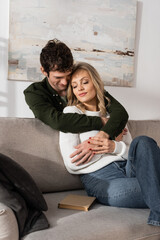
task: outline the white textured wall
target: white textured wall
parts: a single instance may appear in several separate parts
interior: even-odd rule
[[[136,46],[137,48],[137,56],[136,65],[137,65],[135,85],[133,88],[111,87],[106,87],[106,89],[124,105],[128,111],[131,119],[160,119],[160,70],[160,29],[159,25],[160,19],[159,11],[160,7],[160,0],[144,0],[139,2],[138,15],[137,38]],[[1,5],[0,24],[0,116],[17,117],[31,117],[33,116],[27,105],[26,105],[24,100],[23,91],[30,83],[7,81],[7,53],[8,25],[9,16],[8,18],[9,0],[0,0]]]

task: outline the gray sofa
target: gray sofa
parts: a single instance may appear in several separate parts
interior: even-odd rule
[[[86,240],[160,240],[160,227],[150,226],[146,224],[149,213],[149,209],[133,209],[110,207],[104,206],[96,202],[88,212],[74,210],[60,209],[57,206],[59,201],[69,194],[69,193],[76,194],[86,195],[78,176],[70,175],[66,170],[59,150],[58,137],[59,133],[36,119],[14,118],[0,118],[0,152],[7,155],[16,161],[28,171],[35,181],[41,190],[48,205],[48,210],[45,214],[50,224],[50,228],[44,230],[31,233],[24,237],[23,240],[50,240],[54,239],[61,240],[78,240],[76,239]],[[160,146],[160,120],[154,120],[136,121],[130,120],[128,124],[132,137],[140,135],[147,135],[154,138]]]

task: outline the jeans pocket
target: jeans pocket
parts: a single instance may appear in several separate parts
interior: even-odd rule
[[[117,162],[113,162],[116,167],[121,171],[124,173],[126,173],[125,167],[126,169],[126,162],[128,161],[115,161]]]

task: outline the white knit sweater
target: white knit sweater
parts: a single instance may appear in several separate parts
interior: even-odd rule
[[[111,154],[95,154],[94,156],[89,163],[83,164],[78,165],[80,166],[76,166],[75,163],[71,163],[71,158],[69,157],[71,153],[73,153],[76,149],[73,147],[90,138],[94,136],[99,132],[96,130],[93,131],[89,131],[84,133],[81,133],[77,134],[60,132],[59,141],[61,153],[64,161],[65,166],[69,173],[74,174],[84,174],[96,171],[111,163],[115,161],[123,160],[127,160],[129,146],[132,140],[129,130],[127,133],[128,134],[123,136],[123,141],[117,142],[115,142],[116,146],[114,152]],[[83,114],[83,112],[75,106],[69,106],[64,109],[63,113],[76,113]],[[100,116],[100,112],[86,111],[85,114],[89,116]]]

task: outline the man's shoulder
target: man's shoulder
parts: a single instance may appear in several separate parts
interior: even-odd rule
[[[46,89],[46,81],[44,78],[43,80],[39,82],[35,82],[29,85],[24,91],[24,93],[29,92],[30,92],[38,90],[42,90],[42,91]]]
[[[104,90],[104,93],[105,97],[109,97],[110,95],[108,91]]]

